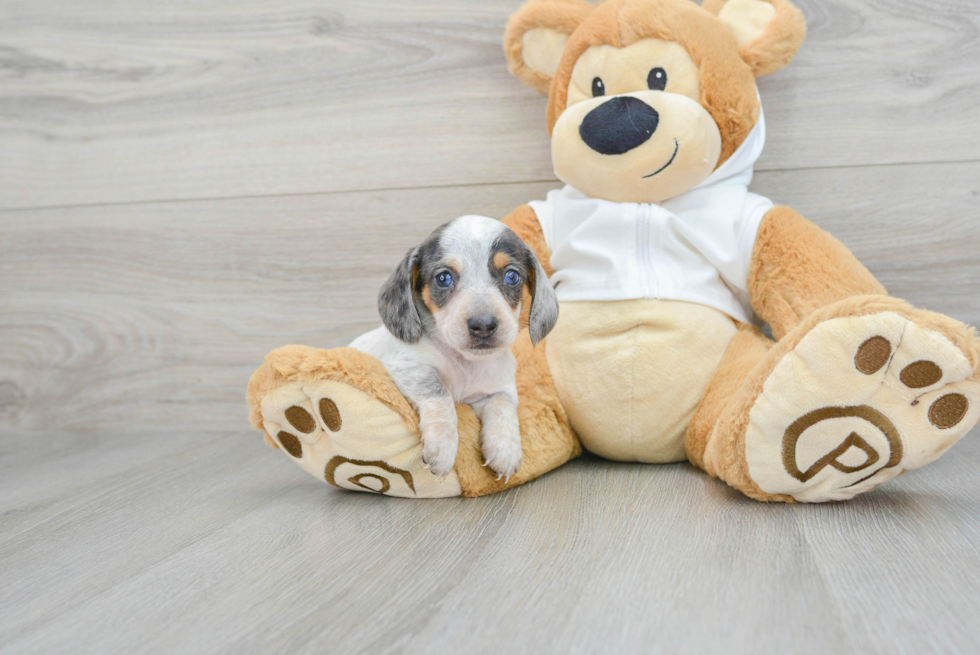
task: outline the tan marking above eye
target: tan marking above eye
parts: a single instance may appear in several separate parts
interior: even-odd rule
[[[929,419],[932,424],[941,429],[948,429],[960,423],[966,414],[969,408],[969,401],[964,395],[957,393],[945,395],[936,400],[931,406],[928,413]]]
[[[872,375],[881,369],[888,361],[891,355],[891,345],[889,341],[881,336],[875,336],[868,339],[862,343],[854,357],[855,366],[857,370],[867,375]]]
[[[314,419],[304,408],[297,406],[293,406],[284,411],[286,419],[292,427],[304,433],[312,433],[316,428],[316,424]]]
[[[498,252],[494,255],[493,262],[494,265],[498,270],[503,268],[508,265],[511,261],[509,256],[502,252]]]
[[[686,96],[696,101],[700,101],[700,88],[699,69],[685,48],[678,43],[651,38],[638,41],[622,48],[606,45],[589,47],[576,61],[569,84],[566,106],[592,98],[592,82],[597,77],[602,79],[606,97],[650,90],[646,81],[652,68],[663,68],[667,75],[667,85],[664,91]]]
[[[914,389],[918,389],[930,386],[941,380],[943,374],[942,370],[938,365],[931,361],[925,360],[920,360],[905,367],[900,374],[900,380],[908,387]]]

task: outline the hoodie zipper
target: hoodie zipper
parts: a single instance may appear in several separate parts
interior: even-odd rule
[[[654,208],[649,204],[638,204],[637,234],[637,259],[639,263],[641,291],[642,295],[647,298],[656,297],[655,289],[656,281],[652,259],[651,248],[652,213]]]

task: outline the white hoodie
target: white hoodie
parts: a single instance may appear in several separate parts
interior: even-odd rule
[[[589,197],[569,186],[549,192],[545,201],[531,201],[551,254],[552,280],[559,301],[612,300],[647,298],[687,301],[713,307],[738,320],[749,323],[754,315],[748,297],[748,271],[758,228],[765,214],[774,206],[770,199],[748,192],[754,165],[763,150],[765,139],[764,118],[761,111],[758,122],[743,143],[731,157],[698,186],[661,204],[616,203]]]

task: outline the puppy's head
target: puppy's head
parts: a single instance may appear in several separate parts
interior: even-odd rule
[[[519,333],[523,293],[527,290],[531,300],[528,324],[532,341],[535,345],[553,328],[558,316],[558,302],[545,272],[532,251],[504,223],[485,217],[465,216],[447,223],[436,230],[420,245],[409,252],[379,292],[379,310],[386,328],[399,339],[408,343],[417,343],[424,334],[471,359],[488,356],[513,343]]]

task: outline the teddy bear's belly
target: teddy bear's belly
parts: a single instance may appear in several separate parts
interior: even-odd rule
[[[736,329],[733,319],[713,308],[680,301],[644,299],[608,302],[562,302],[558,324],[546,341],[547,359],[562,403],[572,426],[588,450],[606,458],[623,461],[670,462],[686,460],[684,442],[688,424]]]

